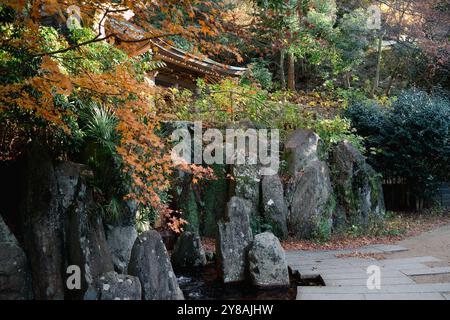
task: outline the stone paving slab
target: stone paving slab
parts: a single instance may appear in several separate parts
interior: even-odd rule
[[[338,294],[340,295],[334,294],[317,294],[303,293],[299,293],[297,296],[297,300],[364,300],[366,299],[364,295],[365,294]]]
[[[322,265],[330,268],[335,267],[337,268],[343,266],[362,266],[371,264],[368,262],[377,262],[377,260],[372,258],[368,259],[355,258],[345,259],[339,259],[333,258],[335,259],[315,260],[303,260],[300,264],[305,267],[310,266],[316,267]],[[288,261],[297,262],[295,259],[288,259]]]
[[[302,293],[297,296],[297,300],[448,300],[450,299],[438,293],[404,293],[382,294],[316,294]]]
[[[297,268],[297,269],[301,275],[308,274],[319,274],[323,275],[334,274],[334,275],[339,274],[354,274],[354,273],[363,275],[367,277],[367,273],[365,269],[361,268],[351,268],[333,269],[329,269],[315,268],[317,269],[311,268],[305,268],[299,267],[301,268]]]
[[[367,277],[363,278],[345,279],[323,279],[325,283],[326,286],[366,286],[367,281]],[[403,277],[394,277],[388,278],[382,277],[381,280],[381,285],[387,285],[410,284],[415,284],[415,282],[411,279],[405,276]]]
[[[321,277],[325,280],[334,280],[353,279],[366,279],[367,281],[367,274],[365,271],[364,273],[360,272],[359,273],[337,274],[322,274]],[[406,277],[408,277],[399,271],[391,270],[387,271],[383,271],[382,275],[382,279],[395,278]]]
[[[417,284],[409,276],[416,275],[450,273],[450,267],[441,267],[431,268],[423,263],[437,262],[441,261],[434,257],[428,256],[377,260],[372,257],[365,258],[355,257],[335,257],[339,254],[355,252],[366,252],[381,253],[405,251],[404,247],[392,245],[375,245],[357,249],[318,251],[291,251],[286,253],[289,266],[294,270],[298,271],[302,276],[321,276],[325,283],[324,287],[298,287],[297,299],[307,300],[311,299],[318,300],[363,300],[367,299],[380,300],[441,300],[450,298],[450,283],[443,283]],[[366,285],[368,277],[367,266],[375,265],[380,268],[381,276],[381,290],[369,290]]]
[[[422,256],[420,257],[403,258],[395,259],[390,259],[380,260],[380,262],[384,265],[402,265],[412,263],[420,263],[433,262],[437,262],[441,261],[440,259],[430,256]]]
[[[405,269],[400,269],[401,272],[409,276],[430,275],[434,275],[445,274],[450,273],[450,267],[438,267],[434,268],[426,267],[427,268]]]
[[[312,287],[301,287],[297,290],[306,293],[323,293],[348,294],[352,293],[361,294],[368,294],[391,293],[440,293],[450,291],[450,283],[438,283],[436,284],[409,284],[389,285],[385,285],[381,284],[381,289],[377,290],[378,289],[372,290],[368,289],[366,285],[356,286],[334,286]]]
[[[408,248],[406,248],[402,246],[397,245],[393,245],[379,244],[380,245],[375,245],[369,246],[376,249],[381,250],[385,253],[389,253],[400,252],[408,251]]]
[[[390,293],[386,294],[367,294],[363,296],[365,296],[365,300],[445,300],[445,298],[439,293]]]

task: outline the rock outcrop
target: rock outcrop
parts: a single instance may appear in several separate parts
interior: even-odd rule
[[[333,192],[331,184],[329,168],[325,162],[319,159],[319,147],[321,142],[319,136],[310,130],[302,129],[298,129],[289,137],[286,146],[286,158],[288,163],[290,178],[286,191],[286,198],[289,208],[288,225],[289,233],[298,238],[310,238],[319,234],[324,237],[328,236],[331,231],[331,217],[334,207]]]
[[[253,237],[250,225],[250,218],[253,206],[250,201],[237,197],[232,197],[227,206],[226,220],[218,222],[218,232],[216,242],[216,250],[220,272],[224,283],[228,283],[237,282],[245,280],[246,262],[246,255],[248,246],[251,242]]]
[[[100,275],[89,289],[85,296],[86,300],[142,300],[142,291],[140,282],[138,278],[132,276],[119,274],[115,272],[107,272],[107,273]]]
[[[173,251],[171,257],[172,264],[174,268],[181,267],[179,268],[190,267],[200,267],[205,265],[207,261],[206,260],[205,252],[202,245],[200,237],[197,234],[187,231],[181,234],[176,243]]]
[[[33,296],[31,285],[31,275],[28,266],[27,258],[14,235],[10,231],[0,215],[0,300],[27,300],[32,298]]]
[[[244,120],[234,126],[235,139],[231,139],[228,135],[226,143],[233,143],[234,154],[229,154],[227,150],[226,158],[233,160],[231,167],[231,174],[234,178],[231,184],[231,196],[236,196],[251,202],[252,206],[252,213],[257,214],[259,210],[261,196],[260,192],[261,174],[261,165],[258,161],[257,145],[258,135],[256,126],[250,120]]]
[[[107,244],[112,257],[113,262],[115,270],[123,274],[127,273],[127,270],[130,258],[132,248],[137,237],[137,232],[135,226],[132,225],[128,226],[114,226],[108,225],[106,231]]]
[[[277,237],[275,237],[271,232],[265,232],[255,236],[254,240],[249,248],[248,254],[249,270],[253,285],[261,287],[289,286],[289,278],[288,267],[284,251]]]
[[[336,212],[333,217],[334,223],[334,227],[338,229],[353,224],[362,226],[367,225],[370,214],[377,216],[382,214],[384,210],[384,203],[381,178],[366,162],[364,157],[349,141],[342,141],[332,148],[331,154],[329,162],[333,172],[333,185],[336,196],[337,203]]]
[[[53,300],[59,300],[64,298],[64,282],[62,274],[64,264],[63,249],[63,211],[60,204],[57,178],[51,158],[45,149],[39,143],[32,143],[26,154],[21,174],[23,174],[21,196],[19,207],[20,215],[20,227],[24,242],[24,249],[27,255],[31,269],[34,295],[36,299]]]
[[[310,238],[319,235],[316,233],[323,233],[322,236],[327,236],[331,231],[331,218],[333,210],[333,191],[331,186],[329,169],[323,161],[313,161],[306,166],[302,172],[297,173],[290,180],[287,192],[287,197],[290,209],[290,214],[288,220],[288,225],[290,233],[297,238]]]
[[[142,288],[143,300],[180,300],[184,299],[183,294],[179,286],[171,264],[169,258],[168,254],[161,238],[158,232],[154,230],[150,230],[143,233],[137,238],[132,249],[130,261],[128,268],[128,273],[139,278]]]
[[[81,290],[77,291],[73,290],[68,294],[75,299],[80,299],[84,296],[84,292],[92,285],[98,276],[109,271],[114,271],[111,254],[110,254],[106,240],[102,219],[93,197],[92,189],[88,186],[87,181],[88,177],[92,174],[87,167],[71,163],[62,163],[57,166],[58,178],[57,178],[59,186],[73,186],[65,192],[65,195],[72,195],[72,198],[65,210],[65,244],[67,265],[78,265],[81,269]]]
[[[321,142],[320,138],[317,134],[312,131],[308,129],[298,129],[291,133],[288,137],[285,146],[284,157],[288,165],[289,172],[292,173],[300,172],[308,163],[319,160],[319,151]]]
[[[263,176],[261,184],[263,207],[265,220],[270,223],[273,228],[273,231],[276,236],[283,239],[288,236],[287,223],[288,208],[284,196],[283,185],[279,176],[277,175],[266,175],[268,176]]]

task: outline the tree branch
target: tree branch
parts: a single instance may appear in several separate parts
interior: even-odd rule
[[[67,52],[71,50],[76,49],[89,44],[98,42],[106,40],[110,38],[113,38],[122,42],[129,43],[137,43],[151,40],[170,36],[179,35],[179,33],[167,34],[157,35],[149,37],[138,39],[124,39],[114,33],[112,33],[101,38],[99,33],[92,39],[86,41],[66,48],[48,52],[44,52],[31,55],[32,58],[53,55]]]

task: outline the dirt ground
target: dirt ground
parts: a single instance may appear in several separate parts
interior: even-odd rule
[[[408,238],[397,243],[409,249],[409,251],[393,253],[385,256],[388,258],[400,258],[422,256],[433,256],[442,260],[441,262],[427,263],[428,266],[433,267],[443,267],[450,266],[450,224],[446,224],[430,231],[422,233],[422,234]],[[411,276],[412,279],[417,283],[446,283],[450,282],[450,274],[442,274],[438,275],[433,275]]]
[[[398,258],[420,256],[433,256],[442,260],[444,264],[443,266],[450,266],[450,224],[446,224],[430,231],[422,233],[422,234],[408,238],[397,243],[398,245],[403,246],[409,249],[408,251],[395,253],[389,255],[389,258]]]

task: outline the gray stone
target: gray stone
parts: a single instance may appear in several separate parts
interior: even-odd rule
[[[79,190],[79,183],[83,183],[82,182],[83,177],[92,177],[92,172],[88,167],[84,165],[71,162],[59,162],[55,167],[55,173],[57,181],[58,187],[58,191],[61,196],[61,206],[63,211],[68,210],[72,204],[76,197]]]
[[[246,260],[246,255],[247,249],[253,238],[250,226],[250,217],[252,213],[252,205],[250,201],[237,197],[232,197],[227,206],[227,211],[226,215],[228,220],[223,220],[218,223],[218,232],[216,242],[216,250],[220,272],[224,283],[228,283],[237,282],[245,280]]]
[[[333,219],[334,227],[338,229],[350,225],[367,225],[371,214],[375,217],[380,217],[384,211],[384,203],[381,178],[377,174],[366,162],[364,157],[349,141],[342,141],[332,148],[330,159],[330,166],[333,172],[333,185],[336,196],[337,206]]]
[[[244,137],[245,153],[237,153],[244,150],[235,149],[235,154],[231,156],[235,162],[231,167],[231,173],[234,178],[231,182],[232,190],[231,195],[251,201],[254,215],[258,212],[260,203],[260,185],[261,181],[260,162],[259,164],[257,154],[251,153],[252,147],[257,146],[258,136],[256,127],[250,120],[244,120],[235,126],[235,132],[238,141]],[[246,162],[244,163],[239,163],[239,157]],[[251,154],[255,156],[254,158],[250,157]],[[227,158],[231,155],[227,154],[226,153]],[[238,147],[237,143],[234,147]],[[257,149],[252,150],[257,152]]]
[[[142,300],[142,291],[140,282],[137,277],[126,275],[121,275],[115,272],[107,272],[107,273],[100,275],[91,288],[85,296],[85,300]]]
[[[233,195],[250,201],[252,205],[252,212],[255,213],[259,210],[260,194],[260,186],[261,178],[258,166],[249,164],[247,165],[235,165],[232,167],[232,171],[234,179],[233,181],[235,188]]]
[[[64,258],[63,254],[63,234],[62,209],[60,205],[58,185],[54,167],[48,152],[40,143],[32,142],[25,156],[21,196],[21,200],[19,205],[21,233],[24,240],[23,247],[27,255],[32,275],[33,292],[36,299],[53,300],[59,300],[64,298],[64,283],[62,274]]]
[[[299,286],[297,295],[296,300],[365,300],[365,298],[364,294],[342,294],[322,293],[324,294],[318,293],[306,293],[302,291],[304,287],[300,287]]]
[[[27,263],[27,257],[16,239],[0,215],[0,300],[24,300],[31,299],[33,296],[31,285],[31,275]]]
[[[136,240],[132,249],[130,261],[128,269],[129,274],[139,278],[142,287],[144,300],[180,300],[184,299],[183,294],[179,286],[167,253],[166,249],[159,233],[154,230],[150,230],[141,234]]]
[[[183,232],[176,242],[174,249],[171,256],[172,265],[175,267],[198,267],[203,266],[207,263],[205,253],[200,238],[196,233],[188,232]]]
[[[265,232],[255,236],[254,240],[250,246],[248,252],[249,270],[252,281],[255,286],[262,287],[285,286],[289,286],[289,277],[287,264],[284,251],[278,239],[271,232]]]
[[[285,145],[285,149],[284,156],[288,164],[289,173],[294,174],[301,171],[306,165],[313,161],[319,160],[319,148],[321,141],[318,135],[312,131],[308,129],[297,129],[292,133],[288,136]]]
[[[111,253],[115,269],[120,273],[126,273],[128,265],[130,258],[132,248],[137,237],[137,232],[135,226],[108,226],[106,230],[106,235],[108,247]]]
[[[449,274],[450,274],[450,267],[438,267],[434,268],[424,267],[422,268],[401,269],[400,270],[401,272],[409,276],[432,275]]]
[[[441,294],[437,293],[385,293],[379,294],[373,293],[375,294],[365,294],[365,300],[390,300],[388,301],[397,300],[406,300],[410,301],[417,300],[444,300],[444,298]]]
[[[334,208],[333,195],[333,191],[331,186],[329,169],[324,162],[318,160],[314,160],[306,164],[301,172],[297,172],[290,180],[287,187],[286,196],[290,210],[288,218],[288,231],[296,238],[310,238],[314,236],[328,236],[331,231],[331,216]]]
[[[177,177],[175,189],[176,195],[174,198],[174,203],[177,209],[183,214],[183,218],[189,222],[184,229],[187,231],[198,233],[200,232],[201,209],[198,201],[198,192],[196,195],[196,187],[192,183],[192,175],[183,172],[179,172],[179,177]]]
[[[288,236],[287,223],[288,208],[285,200],[283,186],[280,177],[277,175],[266,175],[268,176],[263,176],[261,185],[263,205],[265,218],[272,225],[274,234],[283,239]]]
[[[93,283],[98,276],[109,271],[114,271],[114,267],[107,243],[101,215],[97,212],[97,205],[94,200],[92,189],[88,186],[87,181],[88,177],[92,174],[87,168],[76,164],[64,163],[64,170],[57,169],[59,185],[66,179],[77,180],[77,185],[73,184],[75,191],[70,205],[65,212],[65,243],[67,255],[67,264],[80,266],[82,274],[81,290],[72,290],[67,294],[74,299],[82,299],[86,291]],[[71,164],[75,169],[73,170],[67,169]],[[78,174],[76,178],[73,177]]]

